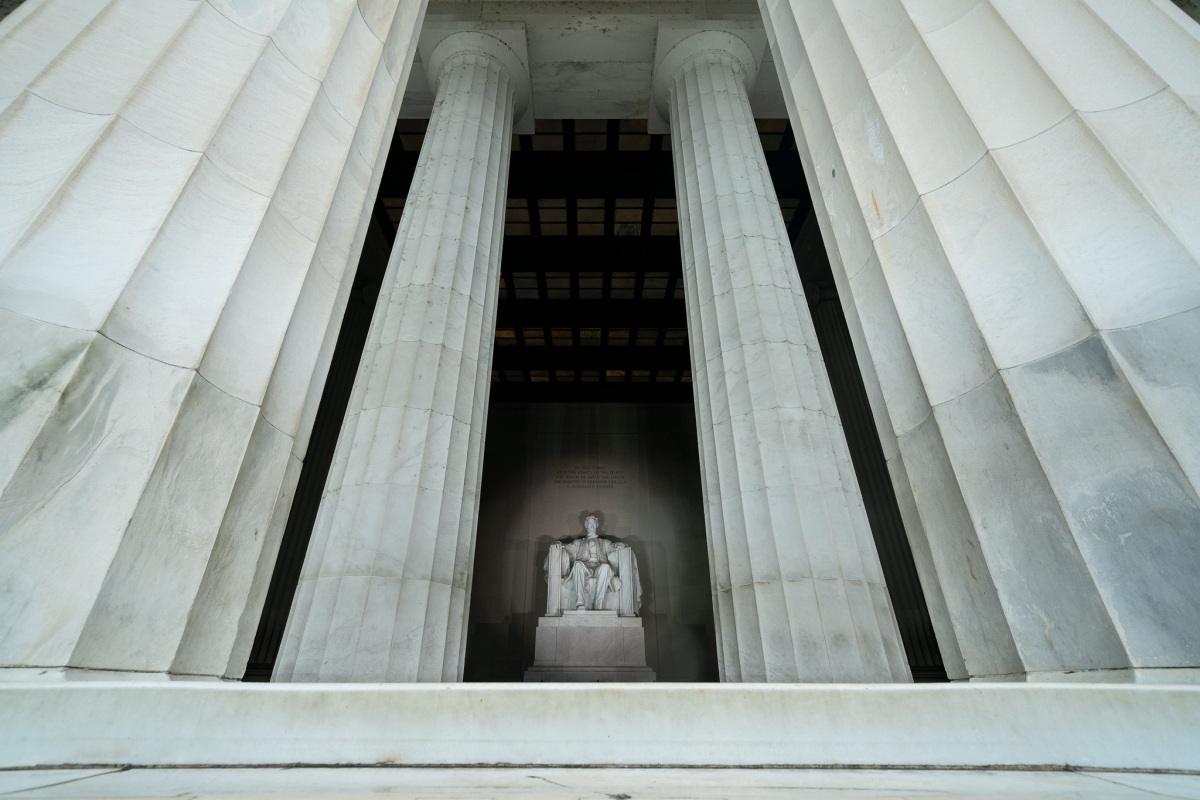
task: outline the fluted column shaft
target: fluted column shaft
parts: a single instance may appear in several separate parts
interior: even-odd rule
[[[934,5],[907,0],[760,2],[812,194],[913,546],[934,617],[952,625],[961,659],[957,677],[1020,676],[1162,680],[1200,676],[1200,387],[1200,268],[1200,29],[1167,0],[978,0]]]
[[[704,32],[675,46],[696,52],[665,61],[658,79],[668,96],[681,231],[687,310],[722,678],[727,681],[907,681],[910,676],[827,377],[748,100],[746,46],[728,33]]]
[[[386,155],[424,9],[423,0],[331,1],[315,16],[310,2],[46,0],[22,4],[0,24],[0,618],[0,666],[39,668],[142,671],[240,677],[245,666],[336,337]]]
[[[490,373],[514,103],[514,78],[497,57],[468,47],[478,34],[458,34],[467,48],[446,57],[437,76],[437,97],[320,508],[273,680],[280,681],[450,681],[461,680]]]

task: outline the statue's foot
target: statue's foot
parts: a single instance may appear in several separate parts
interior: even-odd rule
[[[585,605],[581,603],[576,606],[576,610],[585,610]]]

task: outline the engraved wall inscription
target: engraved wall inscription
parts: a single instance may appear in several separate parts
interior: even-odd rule
[[[575,464],[555,470],[553,480],[554,484],[566,488],[603,489],[611,489],[626,485],[625,469],[599,464]]]

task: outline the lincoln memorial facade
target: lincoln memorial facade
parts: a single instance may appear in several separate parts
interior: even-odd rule
[[[618,797],[673,796],[661,781],[750,797],[768,765],[794,790],[845,789],[839,768],[877,766],[880,790],[968,797],[1200,796],[1200,6],[1186,0],[24,0],[0,19],[0,768],[0,790],[43,796],[141,796],[254,790],[318,796],[330,765],[356,766],[346,797],[399,786],[417,796],[555,795],[555,781]],[[1050,784],[957,784],[993,765],[1062,781]]]

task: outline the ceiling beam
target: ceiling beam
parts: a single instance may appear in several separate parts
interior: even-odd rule
[[[499,345],[494,348],[492,369],[504,370],[691,370],[691,365],[688,346],[559,346],[549,345],[539,346]]]
[[[659,328],[664,327],[685,328],[687,323],[684,300],[509,300],[501,297],[497,313],[497,327],[508,328],[516,326],[527,327],[575,328],[584,327],[627,328]]]
[[[647,270],[681,274],[681,252],[678,238],[673,236],[629,237],[552,237],[510,236],[505,238],[503,247],[502,270],[506,273],[517,271],[595,271],[602,272]]]
[[[601,381],[595,382],[524,382],[495,382],[491,384],[490,403],[519,402],[615,402],[648,403],[662,402],[693,403],[692,383],[678,382],[642,382],[638,383]]]
[[[509,174],[508,196],[540,198],[618,198],[676,197],[671,153],[667,151],[522,151],[513,151]],[[764,153],[778,197],[808,198],[808,190],[798,152],[789,150]],[[393,149],[389,155],[380,190],[382,197],[406,197],[419,154]]]

